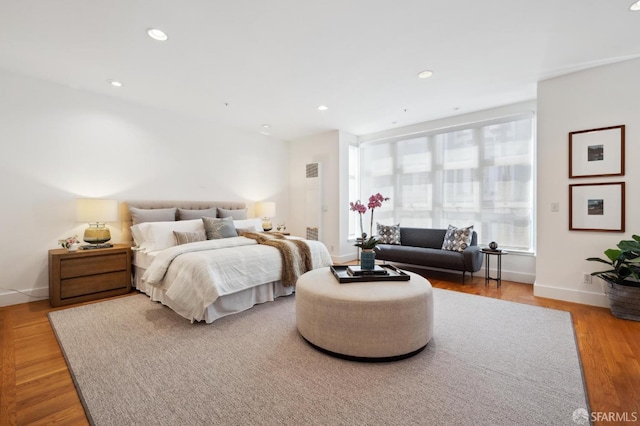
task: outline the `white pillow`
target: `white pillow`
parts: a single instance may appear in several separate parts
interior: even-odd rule
[[[143,249],[145,244],[144,235],[140,226],[140,224],[136,225],[134,225],[130,227],[133,240],[134,240],[135,245],[141,249]]]
[[[236,229],[245,229],[254,232],[263,232],[262,223],[262,219],[258,218],[253,218],[255,219],[233,220],[234,225]]]
[[[195,232],[200,231],[204,232],[204,227],[202,219],[195,219],[193,220],[174,221],[162,222],[150,222],[139,224],[140,230],[142,231],[144,243],[141,248],[147,252],[165,249],[177,245],[174,231],[181,232]]]

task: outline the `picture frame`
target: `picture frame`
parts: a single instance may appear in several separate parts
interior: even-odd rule
[[[614,126],[569,132],[569,178],[580,178],[614,176],[623,176],[625,172],[625,125]]]
[[[580,231],[625,232],[625,182],[613,182],[611,183],[586,183],[569,185],[569,230]]]

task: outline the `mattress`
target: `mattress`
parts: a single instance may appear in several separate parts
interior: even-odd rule
[[[159,252],[159,251],[146,252],[141,250],[135,250],[134,248],[133,252],[132,265],[141,268],[145,270],[150,266],[153,261],[155,257]]]
[[[292,295],[295,289],[293,286],[285,287],[281,282],[277,281],[252,287],[236,293],[223,296],[220,297],[206,308],[203,320],[207,323],[211,323],[217,319],[249,309],[257,304],[272,301],[278,297]],[[145,269],[135,265],[133,283],[137,290],[148,295],[152,301],[159,302],[171,309],[181,316],[193,322],[190,313],[184,310],[174,301],[165,294],[167,290],[147,285],[140,279],[144,275]]]

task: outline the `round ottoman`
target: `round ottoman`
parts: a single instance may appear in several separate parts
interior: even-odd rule
[[[405,272],[411,276],[410,281],[375,281],[352,283],[339,283],[328,268],[321,268],[304,273],[297,281],[295,293],[297,327],[301,335],[313,346],[328,353],[350,359],[370,361],[386,361],[406,358],[419,353],[427,344],[433,335],[433,294],[431,285],[425,278],[410,272]]]

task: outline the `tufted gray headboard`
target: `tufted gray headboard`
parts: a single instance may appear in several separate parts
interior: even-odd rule
[[[246,203],[234,201],[191,201],[169,200],[128,200],[121,203],[122,233],[123,242],[132,242],[130,227],[132,226],[132,218],[129,210],[129,206],[144,209],[150,209],[171,208],[173,207],[192,210],[201,210],[216,207],[231,210],[242,209],[246,209]]]

